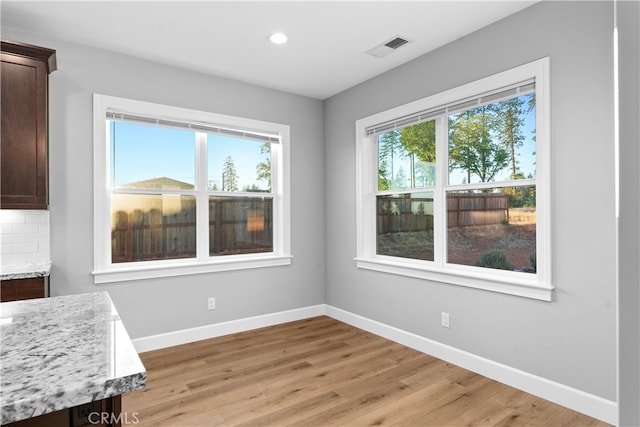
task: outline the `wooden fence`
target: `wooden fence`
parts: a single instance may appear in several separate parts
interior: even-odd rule
[[[135,209],[127,211],[119,210],[114,213],[112,227],[112,263],[124,262],[195,257],[196,249],[195,199],[182,200],[180,209],[168,214],[163,212],[162,207]],[[211,198],[209,205],[209,255],[222,255],[273,251],[273,219],[272,199],[232,198]]]
[[[508,194],[484,193],[455,193],[447,196],[447,227],[458,227],[479,225],[499,224],[509,220],[509,198]],[[401,197],[397,196],[389,197],[381,197],[377,199],[377,231],[378,235],[397,232],[404,232],[427,231],[433,230],[432,198],[413,198],[408,194]]]
[[[509,220],[509,195],[498,193],[455,193],[447,196],[448,227],[458,227],[478,225],[500,224]]]
[[[273,200],[269,198],[260,199],[256,198],[211,198],[209,205],[209,242],[211,255],[220,255],[265,252],[273,251]]]
[[[433,204],[433,198],[411,198],[408,194],[403,197],[385,197],[377,199],[377,231],[378,235],[390,233],[401,232],[426,231],[433,230],[433,214],[427,213],[433,210],[428,208]]]

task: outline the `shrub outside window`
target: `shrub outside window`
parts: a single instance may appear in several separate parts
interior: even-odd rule
[[[358,194],[358,267],[546,300],[551,300],[549,212],[549,131],[548,60],[546,58],[356,121]]]
[[[144,278],[289,264],[288,137],[288,126],[100,95],[94,96],[94,178],[95,198],[94,233],[96,244],[94,280],[98,283]]]

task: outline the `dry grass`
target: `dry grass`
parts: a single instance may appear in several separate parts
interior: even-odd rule
[[[535,208],[509,208],[509,224],[517,224],[521,225],[530,224],[536,224],[536,212]]]

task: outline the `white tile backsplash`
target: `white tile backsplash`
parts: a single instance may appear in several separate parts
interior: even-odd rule
[[[0,266],[5,267],[26,264],[50,263],[50,242],[49,211],[39,210],[0,210]]]

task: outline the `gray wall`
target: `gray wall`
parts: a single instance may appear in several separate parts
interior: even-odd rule
[[[23,33],[4,27],[2,37],[57,49],[58,70],[50,75],[50,207],[52,268],[51,283],[53,296],[105,290],[109,291],[130,334],[133,338],[324,303],[324,219],[321,205],[324,192],[322,105],[321,101],[140,60],[135,58]],[[291,266],[128,282],[111,285],[93,285],[91,273],[93,266],[93,204],[92,93],[99,93],[291,125],[291,226],[293,262]],[[217,310],[208,311],[206,301],[209,296],[216,296]]]
[[[620,336],[619,361],[619,424],[625,426],[640,426],[640,291],[639,287],[640,279],[640,199],[640,19],[640,1],[618,1],[617,6],[617,22],[619,33],[619,47],[620,147],[620,188],[621,192],[619,226],[619,332]]]
[[[614,208],[613,79],[612,55],[613,9],[611,2],[543,2],[333,97],[325,101],[326,275],[326,303],[340,308],[610,400],[616,400],[616,223]],[[545,302],[364,270],[355,268],[356,242],[354,121],[367,116],[546,56],[551,60],[551,145],[553,278],[557,289],[553,302]],[[439,326],[442,310],[451,313],[451,329]]]

